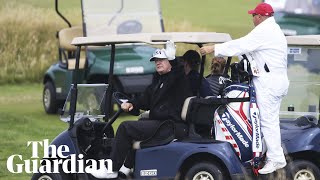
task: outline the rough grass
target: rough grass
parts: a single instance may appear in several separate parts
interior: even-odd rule
[[[0,65],[1,69],[0,74],[0,84],[8,83],[31,82],[40,82],[45,71],[57,58],[57,42],[55,36],[57,30],[63,28],[63,23],[57,16],[53,10],[42,8],[38,8],[25,4],[20,4],[15,1],[0,1],[1,5],[0,12]],[[70,10],[69,14],[74,14],[76,13]]]

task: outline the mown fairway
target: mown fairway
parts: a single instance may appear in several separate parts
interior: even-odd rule
[[[60,121],[57,115],[49,115],[45,114],[42,105],[42,87],[41,83],[44,72],[57,58],[57,42],[55,38],[55,32],[67,25],[54,13],[54,0],[0,0],[0,65],[1,69],[0,74],[0,173],[0,180],[19,180],[30,179],[31,174],[13,174],[7,171],[6,162],[9,156],[15,154],[21,154],[24,159],[29,159],[31,155],[31,148],[27,146],[27,141],[49,139],[49,142],[62,131],[67,128],[67,124]],[[233,38],[239,37],[246,34],[253,27],[251,17],[247,14],[247,10],[252,8],[260,1],[256,0],[251,1],[247,0],[243,1],[227,0],[222,1],[218,0],[203,0],[199,1],[189,0],[161,0],[162,12],[165,24],[165,31],[206,31],[227,32],[231,34]],[[69,0],[67,1],[61,1],[62,10],[74,25],[80,24],[81,20],[80,11],[80,0]],[[124,115],[115,125],[115,127],[123,120],[133,118]],[[25,82],[21,85],[15,85],[18,83]]]
[[[45,138],[52,140],[52,139],[67,126],[63,122],[59,121],[57,115],[46,115],[42,109],[41,98],[41,84],[31,84],[29,85],[21,85],[1,86],[0,91],[1,95],[0,100],[0,173],[0,179],[28,179],[31,177],[26,174],[12,174],[7,171],[6,163],[8,156],[15,154],[21,154],[24,158],[29,159],[31,155],[31,150],[29,146],[27,149],[27,141],[34,140],[41,140]]]

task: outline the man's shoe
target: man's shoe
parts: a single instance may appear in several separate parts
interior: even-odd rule
[[[128,179],[128,176],[122,172],[120,170],[118,173],[118,179]]]
[[[128,168],[124,165],[123,164],[119,171],[120,173],[121,171],[124,175],[128,176],[131,170],[132,169]]]
[[[93,176],[98,179],[113,179],[118,177],[118,172],[115,172],[109,173],[106,167],[104,166],[99,169],[95,169],[89,170],[91,171],[89,173]]]
[[[258,171],[260,175],[261,174],[268,174],[273,172],[277,170],[285,167],[287,163],[285,162],[281,163],[277,162],[267,161],[267,162],[263,168]]]

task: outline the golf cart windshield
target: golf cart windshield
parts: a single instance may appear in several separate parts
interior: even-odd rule
[[[91,121],[95,121],[104,117],[104,114],[101,108],[105,105],[102,104],[105,97],[105,96],[108,85],[106,84],[78,84],[77,87],[78,91],[77,98],[76,109],[74,122],[83,117],[88,117]],[[73,88],[73,85],[72,85],[68,94],[67,99],[63,108],[60,119],[65,122],[69,122],[70,120],[70,108],[71,96],[71,92]]]
[[[282,117],[289,118],[295,118],[304,115],[312,115],[318,118],[319,116],[320,94],[320,46],[297,46],[289,46],[288,51],[288,75],[290,82],[289,90],[288,91],[288,95],[283,99],[281,107],[281,113]]]
[[[284,12],[292,14],[298,14],[309,15],[320,16],[320,0],[276,0],[265,0],[265,2],[271,4],[274,9],[277,13],[277,11]]]
[[[86,36],[94,36],[110,34],[121,34],[144,33],[157,33],[163,31],[162,20],[160,8],[160,4],[158,0],[91,0],[82,0],[83,16],[84,26],[86,30]]]

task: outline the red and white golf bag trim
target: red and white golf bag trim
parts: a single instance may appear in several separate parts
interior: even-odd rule
[[[222,105],[215,111],[214,120],[215,137],[217,140],[226,141],[230,143],[238,155],[242,162],[251,162],[254,157],[260,157],[262,154],[262,147],[260,126],[259,109],[256,103],[255,92],[253,86],[245,84],[237,84],[228,86],[225,90],[226,97],[231,98],[246,98],[250,97],[250,101],[240,102],[232,102],[226,105]]]

